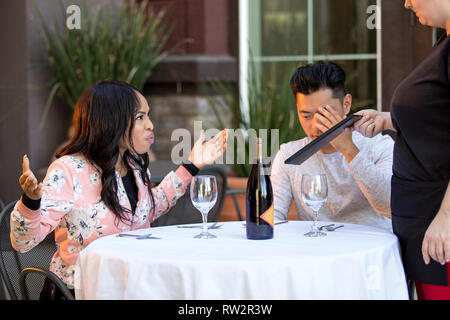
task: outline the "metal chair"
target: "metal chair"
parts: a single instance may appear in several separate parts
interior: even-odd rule
[[[172,225],[180,224],[201,223],[202,221],[201,214],[192,204],[190,197],[189,187],[188,185],[186,192],[168,212],[156,220],[151,225],[152,227]],[[218,192],[218,197],[215,205],[208,214],[208,221],[213,222],[218,222],[222,209],[227,188],[227,180],[225,172],[222,168],[215,166],[205,166],[199,171],[198,175],[213,175],[216,177]]]
[[[6,294],[6,287],[1,276],[0,277],[0,300],[6,300],[8,298]],[[0,197],[0,213],[5,208],[5,204]]]
[[[227,186],[226,195],[231,195],[233,199],[237,216],[239,222],[243,220],[239,204],[237,198],[236,194],[244,194],[247,192],[244,190],[240,190],[232,189],[231,187]]]
[[[416,294],[415,282],[411,280],[407,280],[408,291],[409,299],[410,300],[415,300],[415,292]]]
[[[45,278],[49,278],[61,291],[67,300],[74,300],[74,298],[66,286],[55,274],[48,270],[50,263],[52,257],[56,251],[56,247],[54,237],[54,232],[50,233],[41,243],[26,253],[21,253],[17,251],[12,247],[10,239],[10,214],[16,202],[16,200],[6,206],[0,214],[0,273],[5,285],[7,291],[11,300],[37,300],[43,287]]]

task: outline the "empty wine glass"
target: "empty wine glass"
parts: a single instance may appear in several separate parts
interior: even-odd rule
[[[305,236],[310,237],[315,237],[326,236],[326,233],[322,232],[318,229],[317,223],[318,217],[318,212],[322,206],[326,199],[328,194],[327,182],[327,178],[325,174],[321,174],[315,175],[303,174],[301,184],[301,189],[302,197],[304,202],[313,213],[313,223],[311,226],[311,231],[305,234]]]
[[[196,209],[199,210],[202,215],[203,224],[203,228],[202,232],[194,237],[203,239],[216,238],[216,236],[208,232],[207,221],[207,217],[209,212],[214,206],[217,200],[217,185],[215,176],[207,175],[200,175],[192,178],[190,188],[190,196],[193,204]]]

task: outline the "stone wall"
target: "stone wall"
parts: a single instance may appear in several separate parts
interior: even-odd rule
[[[176,129],[181,128],[187,129],[192,135],[192,144],[194,137],[194,121],[202,121],[202,129],[206,130],[213,128],[220,129],[217,122],[217,119],[211,106],[209,97],[198,95],[187,95],[181,94],[165,95],[145,94],[150,106],[150,117],[154,125],[155,137],[155,143],[151,148],[157,160],[170,160],[172,149],[180,141],[171,141],[172,134]],[[226,107],[220,107],[220,113],[223,121],[228,124],[231,122],[231,114]],[[219,104],[223,106],[224,96],[215,96],[214,98],[223,101]]]

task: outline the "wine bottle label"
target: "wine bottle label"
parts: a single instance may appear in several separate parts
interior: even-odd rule
[[[260,214],[260,218],[267,222],[267,223],[273,227],[274,227],[274,203],[272,203],[272,204],[261,216]]]

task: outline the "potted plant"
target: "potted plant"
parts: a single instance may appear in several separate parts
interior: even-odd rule
[[[152,70],[167,54],[164,47],[170,35],[172,28],[167,26],[165,19],[165,11],[154,12],[146,1],[129,0],[123,2],[122,7],[118,10],[112,1],[107,4],[93,8],[89,8],[84,0],[81,10],[81,29],[70,30],[66,28],[59,30],[57,26],[58,22],[56,18],[53,24],[48,25],[34,2],[36,10],[43,31],[42,38],[48,53],[48,66],[53,77],[52,86],[41,122],[42,127],[53,99],[57,94],[68,106],[73,109],[78,98],[85,89],[97,81],[105,79],[113,79],[125,81],[142,90]],[[65,6],[60,2],[61,7],[65,17]]]

